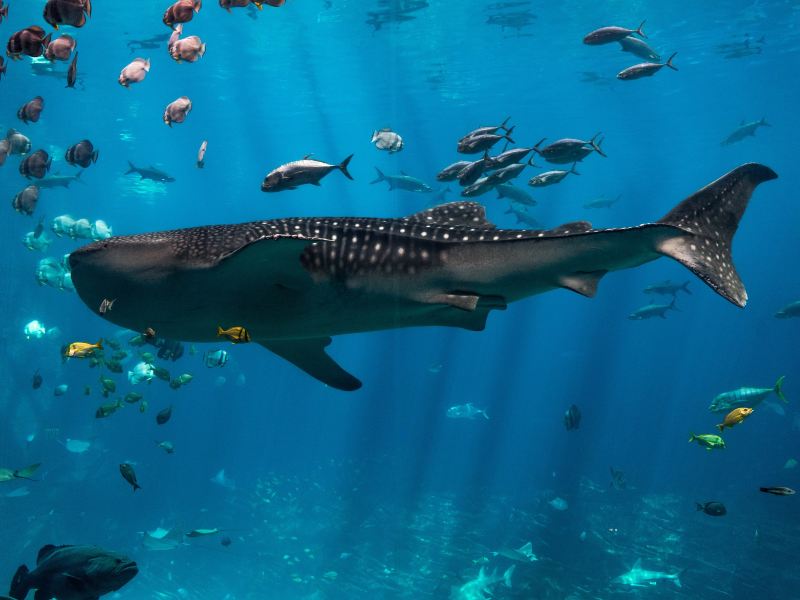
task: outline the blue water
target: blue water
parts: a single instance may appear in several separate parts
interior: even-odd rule
[[[0,304],[4,360],[0,361],[0,468],[42,464],[33,481],[0,482],[0,581],[34,559],[43,544],[96,544],[136,559],[141,573],[118,593],[119,599],[252,599],[535,598],[800,598],[800,505],[797,498],[759,494],[760,485],[800,487],[800,468],[784,469],[787,459],[800,459],[798,320],[775,320],[775,311],[800,297],[796,158],[800,5],[791,1],[554,3],[488,10],[490,2],[433,0],[406,22],[385,24],[377,31],[364,22],[378,2],[289,0],[285,7],[224,11],[209,0],[183,32],[201,37],[209,49],[197,64],[174,63],[162,41],[156,49],[130,50],[129,42],[167,33],[159,2],[97,3],[85,28],[62,27],[79,41],[79,84],[65,90],[66,64],[56,64],[57,78],[34,74],[29,58],[12,64],[0,83],[0,127],[19,129],[54,157],[50,175],[78,172],[62,159],[67,146],[88,137],[101,155],[68,189],[44,189],[33,218],[6,211],[0,242],[4,263]],[[117,374],[117,397],[135,389],[149,402],[145,414],[129,404],[107,419],[95,419],[101,370],[58,356],[63,343],[117,338],[128,353],[126,372],[151,348],[126,345],[133,335],[93,315],[73,292],[38,286],[34,276],[39,259],[66,255],[85,242],[56,237],[48,227],[59,214],[108,222],[116,235],[289,216],[403,216],[432,206],[433,197],[369,185],[376,171],[417,176],[439,190],[435,173],[458,159],[456,140],[477,126],[499,123],[510,115],[518,145],[604,133],[606,158],[591,154],[561,184],[531,192],[539,203],[530,213],[547,226],[587,218],[599,229],[655,221],[682,199],[743,162],[763,162],[780,175],[757,189],[734,243],[735,262],[751,298],[744,311],[726,302],[676,262],[665,259],[605,277],[594,300],[560,289],[491,313],[486,330],[410,329],[337,337],[328,350],[365,385],[353,394],[330,389],[256,345],[196,344],[197,354],[157,364],[195,379],[176,391],[159,380],[133,387]],[[784,415],[764,404],[743,424],[725,433],[727,449],[710,453],[687,441],[689,432],[712,433],[720,417],[706,408],[716,394],[743,386],[770,387],[786,374]],[[616,82],[615,73],[641,60],[609,46],[584,46],[582,36],[602,24],[634,27],[645,18],[648,41],[665,57],[676,51],[677,72],[665,69],[648,79]],[[353,152],[350,181],[334,171],[317,187],[264,195],[259,184],[274,167],[309,154],[335,164]],[[514,563],[491,552],[529,542],[540,560],[516,565],[511,587],[496,582],[478,596],[457,592],[481,567],[503,571]],[[651,301],[642,288],[665,279],[692,282],[665,320],[629,321],[627,315]],[[220,528],[217,536],[186,539],[169,551],[148,550],[141,534],[161,527],[184,533],[196,528]],[[633,588],[613,581],[641,558],[644,568],[681,574],[681,589],[666,581]],[[16,0],[0,27],[0,38],[41,20],[42,1]],[[20,157],[10,156],[0,171],[0,197],[8,201],[28,183],[17,172]],[[137,55],[152,59],[146,81],[124,90],[116,81],[120,70]],[[390,155],[369,144],[372,130],[390,126],[404,137],[404,151]],[[160,118],[167,103],[184,94],[194,103],[186,122],[168,129]],[[485,23],[490,14],[530,10],[537,18],[519,31]],[[28,251],[19,241],[43,217],[52,245],[46,253]],[[163,185],[125,174],[128,163],[159,166],[177,180]],[[741,122],[765,118],[772,125],[734,145],[719,144]],[[27,126],[16,119],[17,108],[37,94],[46,99],[41,121]],[[469,402],[486,409],[490,420],[448,420],[447,408]],[[493,192],[479,199],[500,227],[517,226]],[[28,341],[22,327],[35,318],[61,333]],[[134,493],[118,474],[121,461],[134,464],[142,490]],[[729,513],[717,519],[695,511],[695,502],[722,501]],[[224,368],[205,368],[202,353],[222,348],[231,355]],[[579,430],[566,432],[562,415],[571,403],[584,414]],[[748,56],[727,59],[720,43],[761,50]],[[611,209],[584,210],[587,201],[621,195]],[[626,490],[610,488],[610,465],[625,472]],[[68,452],[66,439],[92,442],[85,453]],[[205,169],[195,168],[197,147],[208,139]],[[173,419],[159,427],[153,415],[172,404]],[[177,450],[168,456],[154,442],[168,439]],[[35,391],[30,378],[38,368],[45,382]],[[223,468],[230,487],[210,481]],[[557,497],[568,501],[563,512],[548,503]],[[584,71],[609,79],[585,82]],[[516,185],[540,171],[528,168]]]

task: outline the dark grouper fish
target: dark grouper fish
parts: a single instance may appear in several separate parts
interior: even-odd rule
[[[46,545],[38,552],[36,568],[31,571],[24,565],[19,567],[13,579],[9,595],[16,600],[24,600],[31,589],[36,589],[35,600],[55,598],[59,600],[96,600],[102,596],[118,590],[134,578],[138,573],[138,566],[127,557],[92,546],[62,546]]]
[[[400,219],[360,218],[296,218],[204,227],[111,238],[79,248],[69,258],[74,285],[83,302],[97,314],[103,298],[117,298],[114,309],[103,317],[134,332],[152,328],[169,339],[213,343],[220,323],[234,323],[246,327],[253,340],[329,386],[354,391],[362,385],[324,352],[334,335],[415,326],[447,326],[483,331],[489,312],[526,297],[562,287],[592,297],[602,276],[611,271],[635,267],[667,255],[682,263],[718,293],[741,308],[748,298],[731,258],[732,239],[752,193],[759,184],[778,177],[769,167],[746,163],[687,198],[658,222],[631,227],[595,230],[586,222],[570,223],[549,231],[498,229],[486,220],[483,206],[468,202],[449,203]]]

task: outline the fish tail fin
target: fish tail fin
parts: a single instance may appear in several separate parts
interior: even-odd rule
[[[503,582],[506,587],[511,588],[512,586],[512,576],[515,570],[516,565],[511,565],[503,574]]]
[[[689,289],[688,286],[690,282],[688,279],[679,289],[683,291],[688,295],[692,295],[692,293]]]
[[[697,437],[694,433],[690,432],[690,436],[688,442],[690,443],[694,441]]]
[[[46,48],[50,43],[52,39],[52,32],[45,36],[42,40],[42,46]],[[54,25],[55,29],[58,29],[58,27]]]
[[[696,502],[695,501],[696,507],[696,511],[703,511],[704,509],[704,505],[700,503]]]
[[[506,134],[502,137],[512,144],[516,142],[510,137],[515,127],[516,126],[511,126],[506,132]]]
[[[142,485],[141,487],[137,482],[134,482],[133,484],[133,488],[134,494],[138,489],[142,489]]]
[[[102,350],[103,348],[102,342],[103,342],[102,338],[100,338],[96,344],[97,348]]]
[[[375,168],[375,169],[377,173],[377,178],[374,180],[369,183],[371,184],[375,184],[386,180],[385,176],[381,171],[381,170],[376,167]]]
[[[679,312],[683,312],[677,307],[676,302],[676,298],[674,295],[673,298],[669,305],[668,304],[668,309]]]
[[[665,64],[665,65],[673,70],[678,71],[677,67],[676,67],[672,64],[672,60],[673,60],[677,53],[677,51],[670,56]]]
[[[785,380],[785,376],[781,376],[777,381],[774,390],[779,399],[788,404],[788,401],[785,396],[783,392],[783,384]]]
[[[21,565],[14,574],[9,592],[9,596],[18,600],[22,600],[26,597],[30,590],[30,586],[28,579],[29,570],[26,565]]]
[[[504,187],[503,189],[502,186],[496,186],[495,189],[496,190],[498,195],[496,198],[501,199],[505,197]]]
[[[577,166],[577,162],[574,162],[569,172],[570,173],[576,175],[580,175],[576,168]]]
[[[635,32],[643,38],[647,39],[647,35],[643,32],[643,28],[647,20],[643,20]]]
[[[129,168],[128,169],[125,174],[135,173],[137,172],[137,168],[135,166],[131,161],[128,161]]]
[[[762,118],[759,122],[760,125],[763,126],[771,127],[771,124],[766,121],[765,117],[762,117]]]
[[[723,424],[717,424],[716,426],[720,433],[723,433],[724,431],[725,425]]]
[[[222,336],[224,332],[222,328],[223,327],[218,326],[217,329],[217,337],[221,337]]]
[[[536,144],[535,144],[532,151],[538,154],[541,154],[539,147],[545,142],[547,138],[543,138]]]
[[[509,115],[502,123],[499,127],[501,129],[508,131],[507,124],[511,117]]]
[[[528,166],[536,168],[540,168],[539,166],[535,164],[535,157],[531,156],[531,157],[527,162]]]
[[[92,162],[95,163],[96,163],[99,157],[99,152],[98,150],[94,150],[92,154]]]
[[[597,138],[601,135],[602,132],[598,132],[590,141],[589,143],[594,150],[603,157],[608,157],[603,151],[601,147],[605,137],[600,138],[600,140],[596,142]]]
[[[348,166],[350,162],[353,157],[353,154],[351,154],[342,161],[338,166],[338,167],[342,172],[348,179],[353,180],[353,178],[348,170]]]
[[[733,264],[731,252],[732,240],[754,190],[759,184],[776,178],[777,174],[770,167],[755,163],[749,163],[739,167],[706,186],[680,203],[657,223],[674,229],[675,233],[657,242],[656,247],[657,251],[680,262],[719,294],[737,306],[744,307],[747,301],[746,290]]]

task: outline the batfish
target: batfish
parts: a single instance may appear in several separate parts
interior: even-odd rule
[[[731,241],[755,187],[778,176],[768,167],[755,163],[738,167],[684,200],[659,221],[624,228],[594,229],[586,222],[569,223],[547,231],[498,229],[486,219],[483,206],[467,201],[445,204],[402,218],[289,218],[114,237],[81,247],[69,256],[73,283],[81,299],[96,315],[103,298],[117,298],[114,309],[102,318],[137,332],[152,328],[165,338],[195,342],[215,342],[218,325],[233,323],[246,327],[254,341],[328,385],[343,390],[356,390],[362,383],[339,366],[325,351],[334,335],[416,326],[446,326],[483,331],[489,313],[527,297],[563,287],[589,297],[595,295],[599,281],[607,272],[636,267],[666,255],[682,263],[719,294],[741,308],[748,297],[731,259]]]

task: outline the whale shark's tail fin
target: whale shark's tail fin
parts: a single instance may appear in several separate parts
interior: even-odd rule
[[[763,165],[751,163],[737,168],[708,185],[683,201],[658,222],[679,229],[684,233],[658,242],[657,251],[682,263],[718,293],[739,307],[744,307],[747,301],[746,290],[733,264],[731,252],[733,238],[753,191],[759,184],[778,177],[773,170]]]

